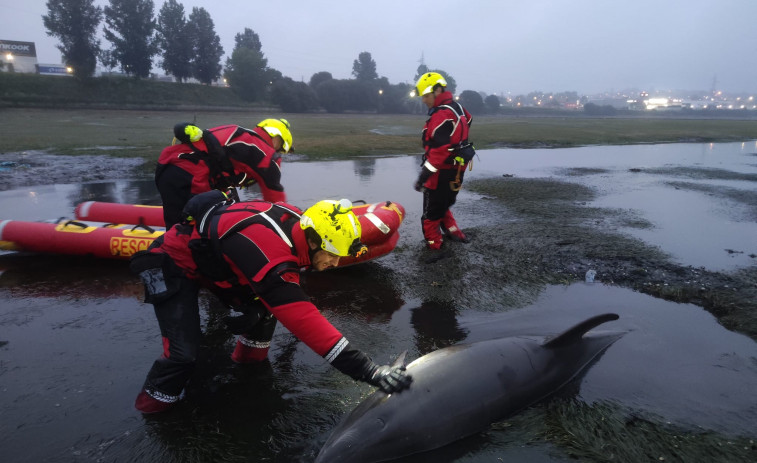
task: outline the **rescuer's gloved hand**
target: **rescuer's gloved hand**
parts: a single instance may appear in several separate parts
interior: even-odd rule
[[[421,171],[418,178],[415,183],[414,187],[416,191],[421,191],[425,182],[429,179],[433,172],[424,166]]]
[[[256,306],[247,306],[243,307],[235,308],[236,311],[243,312],[239,315],[227,315],[222,319],[230,332],[237,335],[250,333],[252,330],[260,321],[267,312],[264,308]]]
[[[235,316],[229,315],[223,317],[223,322],[232,334],[240,335],[250,333],[260,319],[260,315],[243,314]]]
[[[405,366],[374,365],[372,371],[365,380],[370,384],[380,388],[384,392],[388,394],[401,391],[408,388],[412,381],[412,376],[407,373]]]

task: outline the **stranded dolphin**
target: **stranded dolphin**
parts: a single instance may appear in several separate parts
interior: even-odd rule
[[[338,424],[318,455],[315,463],[366,463],[381,462],[433,449],[486,429],[491,423],[515,414],[555,392],[578,375],[598,356],[625,333],[621,332],[586,333],[600,324],[620,318],[615,314],[603,314],[591,318],[550,339],[519,336],[458,345],[440,349],[419,358],[406,367],[414,379],[408,390],[390,395],[378,391],[369,396]],[[398,361],[404,361],[404,353]]]

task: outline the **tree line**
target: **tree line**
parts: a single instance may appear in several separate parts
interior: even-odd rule
[[[383,113],[421,112],[425,110],[417,98],[412,98],[413,85],[390,83],[387,78],[378,76],[376,63],[369,52],[361,52],[353,63],[352,79],[336,79],[327,71],[315,73],[308,83],[293,80],[268,65],[259,36],[250,27],[235,35],[234,49],[223,66],[220,61],[224,53],[211,16],[203,7],[193,7],[189,15],[177,0],[165,0],[156,17],[154,0],[110,0],[106,7],[94,6],[94,0],[48,0],[43,22],[49,36],[57,38],[64,63],[73,69],[74,76],[82,80],[93,78],[98,62],[108,70],[116,68],[127,75],[137,79],[150,77],[155,58],[162,69],[181,84],[192,78],[208,86],[222,77],[239,98],[247,102],[267,101],[277,105],[285,112],[304,112],[324,109],[329,112],[364,111]],[[461,103],[473,112],[498,111],[501,102],[491,94],[485,99],[477,92],[466,90],[460,94]],[[443,70],[430,69],[423,64],[417,68],[415,79],[425,72],[433,71],[441,73],[447,79],[449,91],[456,92],[455,79]],[[101,25],[109,47],[104,47],[97,35]]]

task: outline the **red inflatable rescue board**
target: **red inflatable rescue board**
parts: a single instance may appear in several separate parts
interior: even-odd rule
[[[163,224],[162,207],[100,202],[86,202],[78,205],[75,209],[77,220],[62,219],[56,222],[32,222],[9,220],[0,220],[0,250],[71,255],[87,255],[101,258],[128,259],[135,253],[148,247],[152,241],[164,233],[165,229],[157,224]],[[387,254],[393,250],[399,239],[399,227],[404,219],[405,211],[401,205],[390,201],[353,206],[353,210],[358,217],[362,228],[361,240],[369,250],[358,258],[348,257],[340,259],[339,267],[369,261]],[[82,222],[85,218],[98,223]]]
[[[30,222],[10,220],[0,220],[0,250],[24,251],[42,253],[74,255],[89,255],[100,258],[128,259],[135,253],[148,247],[152,241],[164,233],[165,229],[154,229],[132,225],[114,224],[104,224],[94,225],[66,219],[54,223],[46,222]]]
[[[88,201],[77,205],[74,212],[76,219],[80,220],[97,222],[127,224],[134,224],[145,225],[153,227],[165,227],[162,206],[149,206],[106,202]]]

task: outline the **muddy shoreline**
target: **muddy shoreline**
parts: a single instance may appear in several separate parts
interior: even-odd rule
[[[590,207],[586,205],[597,195],[592,189],[583,185],[553,178],[518,178],[503,176],[466,182],[465,188],[482,196],[469,214],[487,217],[485,225],[475,224],[466,228],[473,239],[470,244],[446,243],[441,255],[432,254],[419,243],[401,245],[385,260],[397,270],[391,278],[409,293],[425,300],[444,300],[484,310],[490,305],[517,307],[532,302],[546,284],[567,284],[584,280],[587,270],[595,270],[596,281],[631,289],[670,301],[695,304],[712,313],[726,329],[742,333],[757,341],[757,265],[732,272],[719,272],[676,264],[660,250],[619,232],[619,228],[646,228],[650,224],[626,210]],[[0,190],[36,185],[112,179],[115,171],[122,177],[145,177],[146,161],[139,158],[120,158],[103,155],[65,156],[31,152],[7,153],[0,156]],[[683,178],[674,188],[702,189],[699,185],[685,182],[685,178],[738,179],[757,182],[757,176],[714,170],[678,167],[673,169]],[[708,194],[725,196],[749,206],[753,218],[757,218],[757,192],[735,194],[726,188],[709,187]],[[567,175],[589,175],[593,173],[584,169]],[[750,256],[757,264],[757,256]]]
[[[89,155],[73,156],[49,154],[41,151],[30,150],[22,152],[0,154],[0,191],[23,187],[61,183],[85,182],[114,179],[114,172],[119,177],[125,177],[139,175],[138,169],[145,164],[145,160],[140,158],[124,158],[105,155]]]

